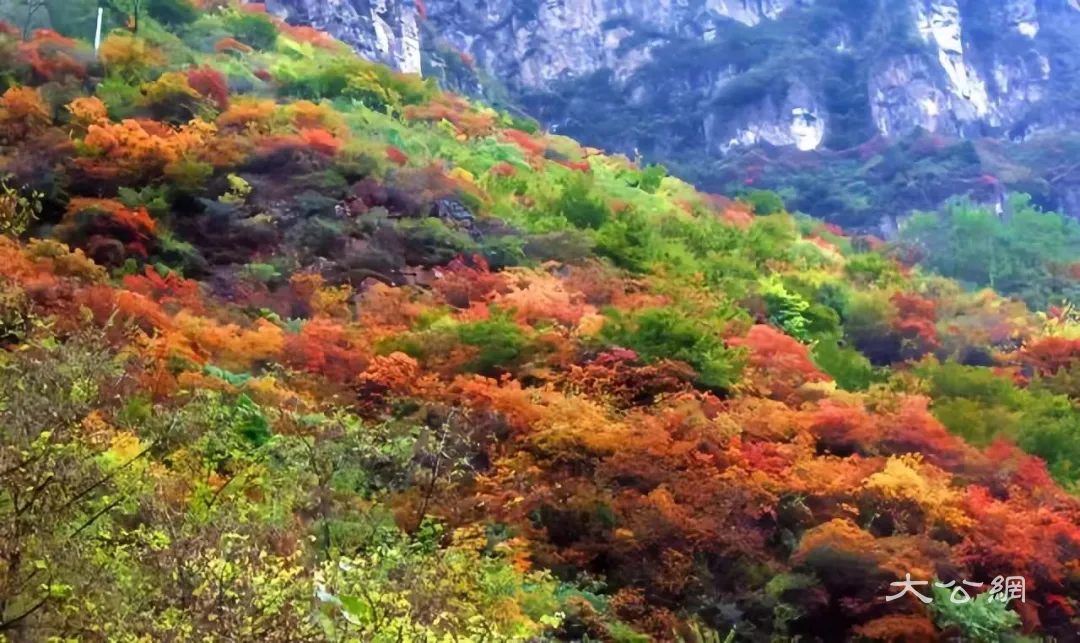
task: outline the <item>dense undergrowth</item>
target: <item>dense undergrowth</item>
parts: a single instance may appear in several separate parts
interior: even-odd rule
[[[697,192],[658,167],[638,167],[363,61],[323,34],[278,23],[251,5],[142,16],[137,37],[121,29],[107,36],[97,57],[87,45],[49,32],[0,35],[0,133],[6,177],[0,204],[0,493],[0,637],[10,640],[479,641],[542,640],[1015,640],[1041,635],[1066,640],[1077,630],[1080,455],[1080,327],[1070,306],[1039,313],[989,290],[975,292],[913,265],[912,251],[936,252],[918,237],[898,248],[781,211],[756,217],[750,205]],[[1026,577],[1027,602],[954,604],[883,599],[906,573],[925,580],[990,582],[997,575]]]

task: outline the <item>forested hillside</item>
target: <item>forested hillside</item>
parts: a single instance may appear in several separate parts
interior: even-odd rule
[[[0,641],[972,641],[1073,640],[1080,606],[1080,316],[1068,303],[1080,282],[1077,224],[1016,198],[1000,216],[963,202],[916,218],[893,245],[787,212],[776,194],[750,191],[742,201],[699,192],[658,166],[639,166],[358,58],[328,35],[270,18],[258,4],[153,0],[94,47],[52,32],[3,27],[0,41],[0,531]],[[997,576],[1025,578],[1026,600],[987,601]],[[935,583],[979,582],[975,600],[957,605]],[[908,574],[936,598],[885,600]]]

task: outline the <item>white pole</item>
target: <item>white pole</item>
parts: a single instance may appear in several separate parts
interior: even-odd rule
[[[101,36],[103,13],[103,8],[99,6],[98,10],[96,27],[95,46],[95,52],[99,51],[101,40]]]

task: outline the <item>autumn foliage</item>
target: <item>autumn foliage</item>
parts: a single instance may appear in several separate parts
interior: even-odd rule
[[[51,124],[51,117],[37,90],[29,87],[14,87],[7,90],[0,98],[0,135],[10,142],[17,142],[29,136],[40,133]]]
[[[221,72],[205,66],[190,69],[187,74],[187,79],[191,87],[204,97],[211,100],[220,111],[228,111],[230,104],[230,96],[226,79]]]
[[[1018,303],[913,269],[837,228],[698,191],[663,170],[597,151],[432,86],[403,105],[372,107],[348,91],[402,92],[407,81],[359,61],[330,35],[285,23],[251,3],[201,12],[202,25],[154,44],[136,34],[109,34],[98,57],[107,79],[87,84],[86,45],[46,31],[14,47],[12,84],[0,98],[6,214],[32,215],[23,238],[0,237],[0,420],[9,439],[0,444],[0,629],[34,641],[58,636],[138,640],[323,640],[331,630],[364,640],[585,640],[942,640],[990,631],[995,639],[1027,632],[1069,641],[1080,626],[1077,557],[1080,547],[1080,442],[1076,438],[1080,322],[1066,305],[1042,316]],[[932,582],[1023,575],[1027,601],[957,620],[916,600],[884,601],[905,575]],[[241,39],[248,27],[284,40],[258,53]],[[61,101],[51,92],[65,79],[78,79]]]

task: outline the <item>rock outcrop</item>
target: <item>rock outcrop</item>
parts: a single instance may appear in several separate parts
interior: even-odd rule
[[[737,149],[765,145],[820,152],[849,150],[881,137],[894,140],[921,130],[948,138],[1037,142],[1080,120],[1080,0],[267,0],[271,10],[292,20],[314,24],[353,44],[363,54],[406,70],[438,75],[445,83],[447,52],[459,71],[449,84],[473,93],[489,78],[503,84],[515,102],[551,129],[596,146],[702,172]]]
[[[845,146],[878,133],[890,135],[920,127],[945,135],[1022,137],[1037,129],[1062,124],[1061,101],[1070,98],[1072,62],[1080,57],[1080,6],[1076,0],[637,0],[267,0],[271,11],[293,21],[313,24],[354,45],[363,54],[409,72],[422,72],[422,51],[436,39],[454,46],[489,77],[499,80],[553,127],[615,149],[642,148],[663,153],[664,146],[628,131],[598,134],[580,120],[594,121],[597,94],[605,94],[613,108],[624,102],[636,117],[649,117],[654,108],[673,121],[674,140],[695,139],[700,152],[719,155],[734,146],[764,142],[807,149]],[[656,100],[656,92],[665,92],[669,101]]]

